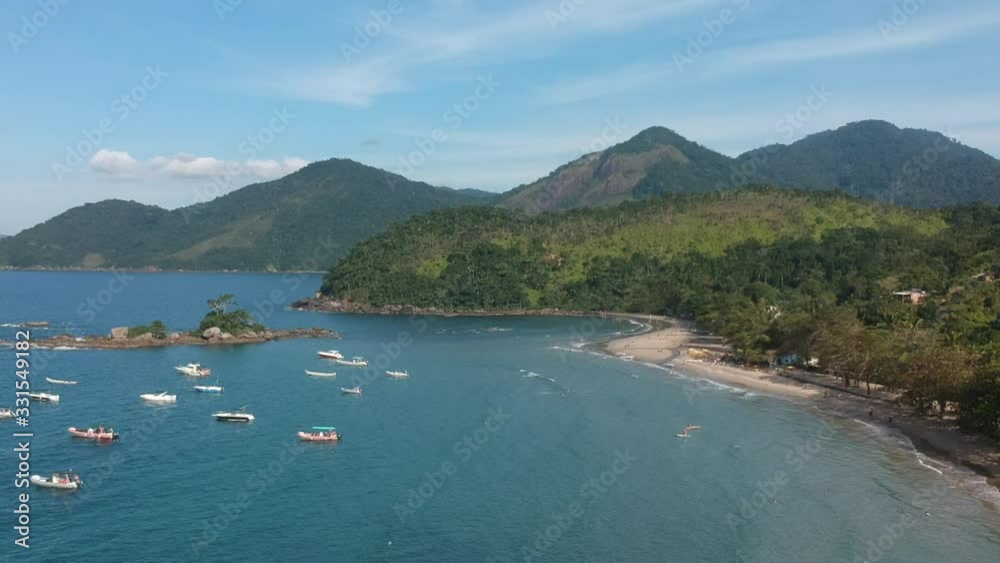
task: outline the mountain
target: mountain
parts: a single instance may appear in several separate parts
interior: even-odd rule
[[[783,239],[815,241],[832,231],[846,229],[903,229],[915,236],[935,234],[945,227],[938,214],[865,201],[833,192],[798,192],[764,187],[697,195],[678,195],[608,208],[581,209],[563,213],[532,215],[520,210],[486,207],[439,210],[409,219],[358,245],[334,266],[321,289],[329,297],[371,306],[406,305],[452,309],[498,309],[555,307],[579,310],[659,310],[653,295],[666,290],[653,276],[666,264],[693,254],[718,258],[734,247],[750,243],[769,245]]]
[[[211,201],[171,211],[134,202],[112,200],[80,206],[0,242],[0,263],[18,267],[38,266],[59,267],[152,267],[170,269],[321,270],[355,244],[398,220],[443,207],[490,202],[492,195],[473,190],[459,191],[427,185],[348,160],[334,159],[313,163],[295,173],[273,181],[247,186]]]
[[[733,159],[692,142],[665,128],[655,126],[616,146],[583,157],[561,167],[544,178],[504,194],[499,202],[503,207],[523,209],[532,212],[606,205],[672,193],[698,193],[756,183],[764,183],[803,189],[841,189],[852,195],[918,207],[936,207],[977,202],[1000,204],[1000,161],[981,151],[966,146],[937,132],[900,128],[883,121],[864,121],[809,136],[789,145],[776,144],[755,149]]]
[[[741,162],[757,159],[761,164],[758,174],[769,182],[788,187],[805,188],[839,188],[850,194],[917,207],[938,207],[978,202],[1000,204],[1000,161],[981,151],[964,145],[940,133],[915,129],[901,129],[886,121],[863,121],[846,125],[838,129],[814,134],[790,145],[776,145],[755,150],[736,158]]]

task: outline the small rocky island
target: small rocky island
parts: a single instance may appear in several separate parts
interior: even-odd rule
[[[210,310],[201,322],[198,329],[186,332],[168,332],[164,323],[158,320],[147,325],[113,328],[108,335],[84,335],[64,334],[32,341],[35,348],[93,349],[124,349],[195,345],[233,345],[248,344],[295,338],[340,338],[340,333],[320,327],[279,330],[267,328],[256,321],[248,311],[239,308],[233,295],[227,294],[208,301]]]

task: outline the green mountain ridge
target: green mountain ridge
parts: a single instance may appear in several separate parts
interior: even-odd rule
[[[458,191],[416,182],[344,158],[312,163],[291,175],[272,181],[247,186],[213,200],[170,211],[141,203],[112,200],[79,206],[0,243],[0,262],[16,267],[149,267],[166,269],[322,270],[354,244],[399,220],[434,209],[489,201],[494,196],[473,190]]]

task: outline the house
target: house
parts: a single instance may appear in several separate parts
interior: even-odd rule
[[[909,290],[893,292],[893,296],[902,301],[914,304],[921,304],[930,294],[920,289],[912,289]]]

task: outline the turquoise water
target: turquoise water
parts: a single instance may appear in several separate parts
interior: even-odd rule
[[[106,273],[1,272],[0,324],[47,319],[59,326],[31,332],[35,340],[57,331],[105,332],[113,326],[162,319],[171,329],[195,326],[208,298],[230,291],[274,327],[325,326],[344,333],[340,341],[297,340],[230,348],[189,347],[153,350],[33,352],[33,387],[43,389],[45,376],[81,381],[76,387],[57,387],[63,401],[57,405],[31,404],[31,471],[77,469],[87,486],[73,495],[31,488],[31,551],[13,547],[14,456],[13,423],[4,420],[0,489],[5,515],[3,552],[14,561],[525,561],[578,561],[677,562],[802,561],[984,562],[1000,560],[1000,517],[981,478],[919,456],[895,438],[854,421],[823,417],[807,406],[700,382],[651,367],[608,358],[579,349],[580,340],[638,329],[632,322],[578,319],[443,319],[343,316],[285,311],[285,303],[316,291],[321,278],[225,274],[137,274],[123,286]],[[411,372],[411,379],[363,378],[363,370],[328,366],[314,352],[331,347]],[[211,366],[227,390],[220,396],[196,394],[173,366],[189,361]],[[122,442],[107,447],[70,438],[65,427],[104,423],[122,431]],[[298,444],[294,433],[314,425],[335,425],[346,437],[336,445]],[[252,425],[216,424],[210,413],[246,405],[258,418]],[[0,391],[0,405],[12,406],[14,394],[13,351],[0,351],[8,391]],[[137,395],[162,390],[178,393],[178,404],[166,407],[145,406]],[[339,371],[336,380],[308,379],[302,370]],[[685,441],[673,436],[688,422],[705,427]],[[341,396],[340,386],[364,385],[364,396]],[[3,327],[0,338],[11,339],[16,328]]]

